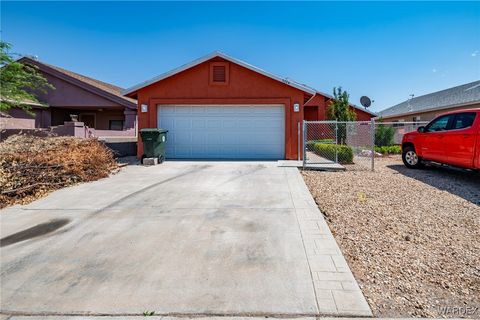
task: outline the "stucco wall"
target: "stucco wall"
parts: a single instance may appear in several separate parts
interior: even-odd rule
[[[3,111],[9,116],[0,116],[0,129],[35,129],[35,116],[29,115],[24,110],[14,108],[7,111]]]
[[[210,60],[173,76],[139,90],[138,94],[139,116],[138,114],[139,128],[157,127],[157,104],[164,104],[283,104],[285,108],[285,159],[297,159],[297,123],[303,121],[303,103],[305,99],[304,92],[235,64],[229,62],[229,85],[212,85],[209,80],[210,72]],[[149,108],[147,113],[140,112],[140,104],[147,104]],[[293,103],[299,103],[301,112],[293,112]],[[138,153],[142,154],[142,144],[140,140]],[[225,61],[219,58],[214,61]]]
[[[318,94],[308,101],[305,105],[305,120],[316,121],[327,120],[327,110],[329,106],[330,102],[330,98]],[[373,116],[369,113],[361,109],[352,107],[351,108],[356,114],[357,118],[355,119],[358,121],[366,121],[370,120]]]

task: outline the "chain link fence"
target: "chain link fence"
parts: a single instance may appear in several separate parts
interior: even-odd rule
[[[378,122],[372,121],[354,121],[350,122],[330,121],[303,121],[303,159],[304,167],[312,166],[319,167],[323,165],[327,168],[332,165],[341,165],[351,170],[374,170],[375,158],[400,153],[400,144],[405,133],[417,130],[419,126],[425,125],[425,122]]]
[[[376,121],[376,126],[377,136],[380,128],[384,127],[388,128],[392,128],[393,132],[394,132],[393,137],[393,145],[400,145],[404,134],[410,132],[417,131],[420,126],[424,126],[429,123],[428,121],[420,122],[421,121],[413,122],[388,122]]]

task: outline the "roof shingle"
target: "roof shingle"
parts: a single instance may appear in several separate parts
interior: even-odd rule
[[[386,109],[378,113],[380,117],[387,117],[424,112],[431,110],[443,109],[456,106],[480,103],[480,80],[469,83],[443,90],[410,99]]]
[[[86,76],[64,69],[60,67],[56,66],[27,57],[22,57],[21,61],[27,62],[38,65],[42,65],[54,70],[67,76],[83,82],[87,84],[117,97],[123,100],[129,104],[129,105],[134,104],[133,108],[136,107],[137,100],[131,98],[125,97],[121,92],[125,89],[109,83],[108,83]]]

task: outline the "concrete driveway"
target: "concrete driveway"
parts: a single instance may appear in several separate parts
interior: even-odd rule
[[[51,314],[74,315],[82,314],[135,315],[147,310],[155,310],[157,314],[244,315],[371,315],[370,310],[338,247],[296,168],[279,166],[276,162],[168,162],[156,167],[129,166],[110,178],[61,190],[29,205],[12,207],[1,211],[1,306],[3,314],[47,315]]]

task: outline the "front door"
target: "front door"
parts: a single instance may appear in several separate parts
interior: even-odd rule
[[[80,114],[79,120],[85,124],[85,126],[89,127],[90,128],[95,128],[95,114]]]

